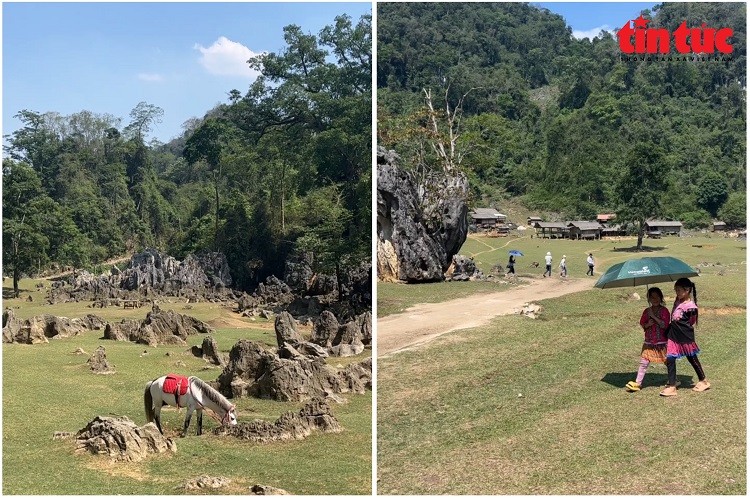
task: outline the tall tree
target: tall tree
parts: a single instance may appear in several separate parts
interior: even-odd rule
[[[661,147],[655,144],[640,142],[635,145],[628,156],[623,177],[619,183],[618,190],[620,198],[620,205],[617,211],[617,219],[626,224],[634,223],[638,233],[637,249],[641,251],[645,230],[645,223],[649,218],[661,216],[661,198],[667,187],[666,178],[663,174],[665,167],[664,153]]]

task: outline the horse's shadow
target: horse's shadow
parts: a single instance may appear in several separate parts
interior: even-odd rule
[[[637,372],[634,371],[630,372],[617,372],[607,373],[601,380],[601,381],[618,388],[624,388],[629,381],[635,380]],[[647,373],[642,383],[642,387],[657,386],[665,386],[667,382],[667,374],[658,374]],[[688,375],[678,375],[677,380],[682,388],[692,387],[692,376]]]

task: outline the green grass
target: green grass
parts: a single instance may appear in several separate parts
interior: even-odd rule
[[[124,342],[101,340],[101,332],[89,332],[82,335],[38,345],[3,344],[3,494],[179,494],[175,487],[201,474],[228,476],[233,485],[220,493],[246,494],[253,484],[272,485],[296,494],[369,494],[371,490],[371,395],[344,395],[348,403],[334,405],[333,411],[345,430],[340,433],[315,433],[303,441],[266,444],[241,442],[229,437],[216,437],[210,432],[217,424],[209,418],[204,418],[204,436],[195,436],[195,417],[187,438],[177,440],[177,453],[172,456],[153,458],[134,464],[111,464],[104,458],[73,454],[74,444],[72,440],[52,441],[54,431],[77,432],[95,416],[109,414],[126,415],[139,424],[143,424],[143,387],[147,381],[169,372],[193,374],[205,380],[213,380],[221,373],[218,367],[206,368],[205,362],[188,354],[189,347],[150,347]],[[241,422],[259,418],[273,421],[286,411],[298,411],[304,404],[252,399],[235,400]],[[214,336],[220,349],[227,352],[240,337],[275,345],[275,338],[272,322],[260,322],[260,328],[217,328]],[[143,318],[148,308],[126,312],[119,308],[89,309],[83,304],[64,304],[35,308],[34,314],[47,313],[78,317],[90,312],[116,320],[124,316]],[[116,374],[105,376],[92,374],[85,363],[88,357],[71,354],[79,346],[90,354],[99,345],[105,345],[108,360],[115,365]],[[230,313],[213,304],[197,304],[190,310],[174,309],[209,321],[227,317]],[[186,410],[165,409],[163,417],[167,434],[176,435],[181,428]],[[329,360],[330,364],[343,365],[369,357],[371,351],[366,351],[361,356]],[[33,316],[18,302],[20,317]],[[190,337],[189,344],[200,344],[202,337]]]
[[[703,261],[722,265],[704,268],[697,281],[701,314],[696,336],[702,351],[701,360],[713,389],[701,394],[683,389],[671,400],[657,396],[667,376],[664,366],[650,366],[642,392],[628,395],[622,387],[635,377],[643,334],[637,323],[645,303],[627,297],[637,289],[592,290],[540,302],[545,310],[537,321],[518,316],[500,317],[483,327],[446,334],[425,348],[404,352],[378,360],[378,494],[746,494],[746,376],[745,243],[732,240],[700,238],[678,240],[666,238],[656,242],[668,249],[651,255],[674,255],[693,265]],[[580,275],[585,274],[585,244],[606,264],[632,258],[633,254],[596,249],[596,243],[546,241],[557,258],[562,253],[581,255]],[[696,379],[688,362],[679,360],[678,377],[686,388]],[[668,300],[674,299],[670,283],[661,286]],[[470,254],[466,249],[482,243],[470,240],[461,253]],[[522,240],[513,245],[526,253]]]

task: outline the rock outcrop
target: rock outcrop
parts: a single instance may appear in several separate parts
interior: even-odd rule
[[[273,423],[262,420],[256,420],[252,422],[244,422],[234,426],[223,426],[215,429],[214,433],[218,435],[230,435],[245,440],[261,443],[277,441],[298,440],[304,439],[316,430],[323,432],[339,432],[343,429],[333,414],[330,405],[323,399],[317,398],[306,403],[302,409],[296,413],[290,411],[283,414]]]
[[[365,393],[367,382],[353,383],[350,374],[352,369],[348,367],[338,371],[326,364],[322,358],[304,355],[284,346],[276,351],[269,350],[254,342],[242,339],[230,349],[228,364],[224,368],[215,383],[218,390],[228,397],[253,397],[283,401],[304,401],[317,397],[348,392]],[[362,369],[358,369],[358,380],[366,379],[367,364],[360,363]],[[369,376],[371,380],[372,372],[370,363]]]
[[[408,282],[442,281],[453,256],[457,253],[466,238],[468,230],[467,213],[468,181],[463,174],[429,174],[421,185],[416,182],[413,175],[398,165],[399,157],[392,151],[387,151],[380,146],[377,156],[377,227],[378,233],[377,256],[389,257],[391,245],[396,255],[396,264],[390,256],[388,262],[378,263],[378,269],[385,271],[384,279],[394,279],[391,272],[398,272],[397,279]]]
[[[157,306],[147,314],[145,320],[133,320],[125,319],[118,323],[107,323],[104,332],[104,338],[110,340],[129,341],[152,346],[163,345],[186,345],[186,341],[189,335],[204,334],[212,334],[215,330],[207,324],[193,317],[177,313],[171,310],[161,311]]]
[[[87,361],[88,364],[92,372],[96,374],[111,374],[115,373],[114,367],[109,362],[106,357],[105,347],[99,346]]]
[[[105,324],[104,320],[97,316],[90,314],[80,318],[70,318],[47,315],[35,316],[29,319],[23,320],[17,318],[12,310],[6,310],[3,314],[3,343],[21,343],[30,344],[45,343],[52,338],[66,338],[80,334],[86,331],[102,329]]]
[[[201,346],[193,346],[191,351],[195,356],[200,357],[212,364],[220,366],[226,365],[227,359],[226,355],[220,352],[215,339],[211,336],[208,336],[203,339]]]
[[[148,423],[140,428],[126,416],[98,416],[76,434],[76,450],[80,452],[86,451],[98,455],[105,455],[116,461],[140,461],[148,455],[153,453],[176,452],[177,448],[174,440],[163,437],[154,423]]]
[[[233,284],[225,255],[215,252],[205,252],[194,255],[190,254],[182,261],[153,249],[147,249],[140,253],[133,255],[127,267],[121,270],[115,266],[107,273],[97,276],[86,271],[82,271],[68,278],[68,282],[56,281],[48,293],[47,299],[50,304],[86,300],[94,300],[102,307],[108,305],[111,300],[119,301],[125,299],[133,300],[145,297],[151,298],[162,295],[181,297],[197,300],[222,301],[230,298],[234,299],[234,293],[227,288]]]

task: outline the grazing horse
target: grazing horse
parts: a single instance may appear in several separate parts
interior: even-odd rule
[[[237,425],[235,406],[228,401],[225,397],[212,387],[197,377],[185,377],[177,375],[169,374],[148,382],[145,387],[144,396],[144,404],[147,422],[155,422],[159,430],[163,434],[160,419],[161,408],[165,405],[188,408],[181,437],[185,437],[188,429],[193,411],[197,410],[197,435],[202,435],[202,419],[204,407],[213,411],[219,416],[222,425]]]

